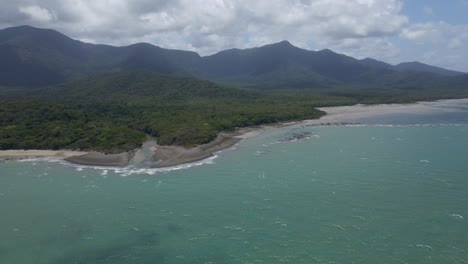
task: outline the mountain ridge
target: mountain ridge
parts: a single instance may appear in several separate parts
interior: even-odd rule
[[[37,28],[29,26],[19,26],[0,30],[0,55],[3,59],[0,63],[0,85],[29,87],[54,85],[67,81],[109,71],[144,70],[165,74],[192,76],[217,82],[223,84],[262,89],[283,88],[326,88],[340,86],[355,86],[376,85],[375,80],[388,78],[399,74],[406,75],[410,72],[421,74],[432,73],[431,78],[452,77],[465,74],[417,62],[411,62],[394,65],[373,59],[360,60],[328,49],[317,51],[308,50],[296,47],[286,40],[254,48],[224,50],[208,56],[200,56],[197,52],[163,48],[149,43],[140,43],[119,47],[102,44],[92,44],[73,39],[55,30]]]

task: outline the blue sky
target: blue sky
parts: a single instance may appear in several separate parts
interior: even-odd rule
[[[70,0],[0,0],[0,28],[27,24],[38,27],[55,29],[73,38],[87,42],[117,45],[127,45],[139,42],[146,42],[166,48],[192,50],[206,56],[228,48],[249,48],[286,40],[299,47],[313,50],[328,49],[361,59],[368,57],[394,64],[409,61],[417,61],[450,69],[468,72],[468,0],[254,0]]]
[[[406,60],[411,61],[416,60],[435,65],[451,69],[468,72],[468,0],[450,0],[446,1],[438,0],[407,0],[403,2],[402,14],[408,17],[409,23],[407,27],[416,31],[418,27],[421,31],[421,37],[407,38],[399,36],[393,38],[392,42],[396,48],[400,50],[400,55],[394,60]]]
[[[468,0],[462,1],[464,0],[405,0],[403,6],[402,13],[410,18],[410,21],[414,23],[419,23],[439,21],[444,21],[451,24],[468,24]]]

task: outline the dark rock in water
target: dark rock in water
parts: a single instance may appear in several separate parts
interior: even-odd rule
[[[293,133],[285,138],[280,140],[282,142],[290,142],[305,139],[307,139],[314,135],[314,133],[307,131],[303,131],[305,132],[297,133]]]

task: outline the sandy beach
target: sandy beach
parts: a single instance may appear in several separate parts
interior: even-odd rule
[[[98,152],[91,152],[81,155],[77,156],[73,156],[65,158],[66,161],[76,164],[90,166],[95,166],[116,167],[123,167],[128,166],[131,159],[130,153],[126,152],[121,153],[117,154],[106,154]]]
[[[19,159],[42,158],[50,158],[63,159],[69,162],[81,165],[96,166],[113,166],[124,167],[128,165],[131,156],[129,153],[111,154],[107,154],[96,152],[73,151],[69,150],[0,150],[0,159]]]
[[[17,159],[40,158],[62,158],[60,159],[87,154],[87,152],[76,151],[64,150],[56,150],[58,151],[52,150],[0,150],[0,158],[7,159]]]
[[[318,108],[318,109],[328,113],[319,119],[309,120],[305,120],[297,123],[301,123],[313,125],[345,124],[352,123],[361,118],[371,117],[375,116],[391,114],[414,113],[414,114],[421,113],[436,112],[441,111],[440,105],[448,105],[450,106],[460,104],[468,104],[468,99],[451,99],[426,102],[421,102],[406,104],[389,104],[367,105],[363,105],[361,104],[349,106],[326,107]]]
[[[217,138],[213,141],[209,143],[198,146],[190,149],[178,146],[156,146],[154,154],[154,159],[158,161],[151,167],[155,168],[170,167],[205,159],[213,156],[215,152],[228,148],[234,145],[243,139],[244,133],[238,132],[234,133],[220,133]]]

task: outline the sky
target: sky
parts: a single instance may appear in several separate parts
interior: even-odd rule
[[[230,48],[251,48],[286,40],[299,47],[312,50],[330,49],[360,59],[368,57],[394,64],[409,61],[417,61],[449,69],[468,72],[468,0],[0,0],[0,28],[23,25],[55,29],[75,39],[87,42],[122,46],[140,42],[147,42],[161,47],[196,51],[202,55],[208,55]]]

